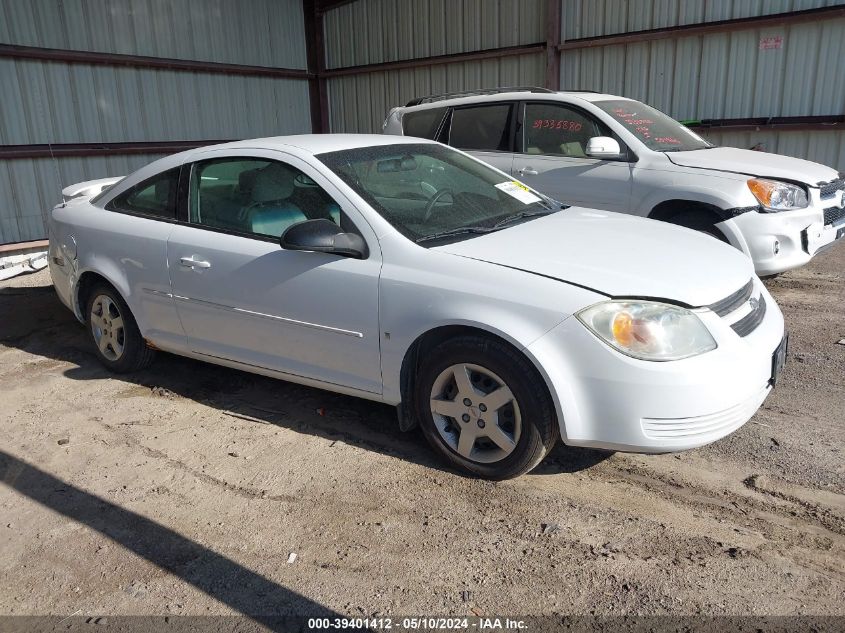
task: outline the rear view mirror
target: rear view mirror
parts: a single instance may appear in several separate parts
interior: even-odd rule
[[[377,166],[377,171],[380,173],[393,173],[403,171],[413,171],[417,169],[417,160],[412,156],[405,156],[401,158],[389,159],[378,161]]]
[[[622,158],[622,153],[619,143],[614,139],[610,137],[603,137],[594,137],[589,139],[585,152],[588,157],[603,159]]]
[[[368,253],[366,244],[362,237],[354,233],[346,233],[335,223],[327,219],[316,219],[299,222],[289,227],[280,238],[280,246],[287,250],[297,250],[329,253],[359,259],[364,259]]]

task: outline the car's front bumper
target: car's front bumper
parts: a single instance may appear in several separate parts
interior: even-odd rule
[[[760,282],[756,285],[767,306],[765,317],[758,327],[745,337],[740,337],[726,320],[707,310],[699,315],[713,334],[719,348],[702,355],[678,361],[662,362],[641,361],[618,353],[590,332],[574,317],[568,319],[534,343],[527,350],[544,373],[557,407],[562,438],[566,444],[638,452],[665,452],[689,449],[710,443],[734,431],[752,417],[771,390],[773,355],[784,337],[784,321],[779,308]]]
[[[756,274],[763,276],[777,274],[803,265],[810,261],[813,256],[845,237],[845,217],[831,217],[832,202],[818,201],[812,206],[802,210],[773,213],[748,212],[727,221],[734,224],[743,237],[747,246],[747,250],[754,263]],[[827,219],[825,213],[828,209]]]

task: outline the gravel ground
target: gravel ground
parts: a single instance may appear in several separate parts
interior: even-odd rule
[[[790,357],[781,383],[756,416],[735,434],[706,448],[675,455],[645,456],[559,448],[533,473],[503,484],[476,480],[448,471],[432,456],[419,433],[401,434],[389,407],[162,354],[151,369],[129,377],[109,375],[96,360],[82,328],[58,302],[46,271],[0,283],[0,379],[2,383],[0,485],[0,613],[8,615],[197,614],[300,614],[389,615],[688,614],[845,615],[845,441],[845,336],[845,247],[838,246],[802,269],[767,282],[786,315],[791,335]]]

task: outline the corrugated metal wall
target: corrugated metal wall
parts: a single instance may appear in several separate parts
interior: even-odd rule
[[[326,66],[332,68],[378,63],[538,43],[545,40],[545,0],[357,0],[352,3],[327,12],[325,18]],[[331,130],[335,132],[380,132],[382,123],[389,109],[422,95],[504,85],[542,85],[545,74],[545,57],[539,53],[496,59],[460,62],[422,68],[394,70],[332,78],[328,80],[329,103]]]
[[[562,51],[561,58],[561,88],[594,90],[631,97],[652,104],[679,119],[708,119],[840,115],[845,113],[845,74],[841,67],[845,54],[845,17],[766,28],[751,28],[727,32]],[[546,40],[546,0],[358,0],[325,13],[326,66],[330,69],[537,43]],[[328,79],[331,131],[379,132],[387,110],[420,95],[506,85],[544,85],[545,54],[531,54],[518,57],[462,62],[445,65],[354,74]],[[561,35],[563,41],[651,29],[754,17],[840,5],[842,0],[561,0]],[[824,131],[786,132],[768,131],[752,134],[712,133],[716,142],[750,147],[761,142],[767,150],[813,159],[845,169],[844,134]],[[774,47],[761,47],[762,38],[781,38]]]
[[[331,68],[377,63],[537,43],[545,39],[545,0],[358,0],[328,12],[325,17],[326,67]]]
[[[768,15],[842,4],[837,0],[563,0],[562,22],[564,39],[568,40],[675,26]]]
[[[765,29],[754,29],[698,36],[563,51],[561,62],[561,87],[575,87],[622,95],[644,101],[680,119],[760,117],[841,114],[845,103],[845,73],[841,67],[845,55],[845,18],[822,22],[815,22]],[[759,41],[765,37],[783,37],[782,48],[762,49]]]
[[[311,129],[308,87],[306,80],[114,66],[79,64],[1,58],[0,83],[4,89],[0,111],[0,145],[182,141],[240,138],[307,132]],[[305,68],[305,46],[301,0],[251,0],[242,3],[223,0],[0,0],[0,43],[286,68]],[[44,216],[60,197],[60,184],[128,173],[158,156],[117,155],[97,158],[22,159],[0,160],[0,244],[45,238]]]
[[[302,5],[299,0],[115,0],[3,0],[0,4],[0,42],[19,45],[231,63],[304,69],[306,64]]]
[[[542,85],[545,72],[545,57],[536,54],[507,57],[499,59],[471,61],[414,69],[407,69],[337,77],[329,80],[330,128],[332,132],[355,132],[380,133],[387,112],[393,107],[406,104],[413,97],[478,88],[513,85]]]
[[[0,59],[0,84],[4,88],[3,107],[0,111],[0,144],[167,141],[251,137],[306,131],[310,122],[307,82],[302,80],[76,64],[72,65],[25,60]]]
[[[845,72],[841,69],[845,53],[845,18],[753,29],[562,51],[561,62],[561,87],[586,89],[616,94],[644,101],[681,120],[695,119],[842,115],[845,111]],[[816,0],[747,1],[661,0],[563,0],[562,30],[568,39],[814,8],[842,3]],[[767,132],[752,135],[721,132],[711,135],[722,145],[755,146],[759,137],[769,151],[817,160],[845,171],[845,134],[829,132]],[[780,38],[778,47],[769,48],[761,45],[762,38]]]
[[[60,200],[61,182],[65,185],[99,177],[119,176],[129,173],[165,155],[159,154],[146,155],[127,155],[79,158],[68,157],[55,160],[47,159],[21,159],[0,161],[0,233],[0,243],[31,241],[46,237],[44,222],[48,211]]]

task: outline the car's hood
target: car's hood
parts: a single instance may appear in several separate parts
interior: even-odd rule
[[[613,297],[645,297],[666,299],[696,307],[708,305],[724,298],[742,287],[755,274],[751,260],[739,251],[710,236],[654,220],[583,208],[571,207],[552,215],[528,221],[503,230],[436,247],[440,251],[550,277],[589,288]]]
[[[838,178],[837,170],[809,161],[777,154],[727,147],[717,147],[715,148],[691,151],[666,153],[670,161],[677,165],[696,168],[702,168],[790,181],[795,181],[814,186]]]

